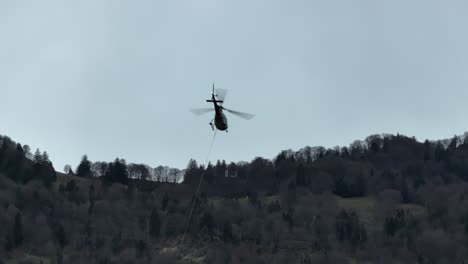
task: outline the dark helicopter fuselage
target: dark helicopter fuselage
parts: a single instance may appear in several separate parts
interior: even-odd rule
[[[215,99],[215,95],[213,94],[211,100],[207,100],[207,102],[213,102],[215,110],[215,113],[214,124],[218,130],[224,131],[228,129],[228,123],[227,119],[222,110],[222,106],[218,105],[218,103],[222,103],[224,101],[219,101]]]

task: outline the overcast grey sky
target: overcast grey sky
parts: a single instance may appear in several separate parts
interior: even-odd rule
[[[191,157],[203,162],[212,135],[209,127],[210,115],[195,117],[189,112],[189,108],[209,106],[203,101],[210,96],[211,83],[230,90],[225,104],[231,108],[256,114],[254,120],[246,121],[231,115],[229,133],[219,133],[211,157],[229,161],[250,160],[257,156],[271,158],[284,149],[298,149],[307,145],[331,147],[350,143],[374,133],[401,133],[416,137],[420,140],[446,138],[466,132],[468,83],[468,1],[393,0],[389,1],[309,0],[300,1],[252,0],[145,1],[47,0],[37,1],[1,0],[0,8],[0,132],[34,148],[48,151],[56,169],[61,170],[66,163],[75,166],[84,153],[92,160],[110,161],[118,156],[130,162],[142,162],[154,166],[161,164],[183,168]]]

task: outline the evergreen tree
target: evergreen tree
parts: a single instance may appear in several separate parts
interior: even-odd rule
[[[78,190],[78,186],[76,184],[75,180],[71,179],[73,180],[68,181],[66,185],[65,190],[68,192],[73,192]]]
[[[151,238],[158,238],[160,235],[161,221],[158,212],[156,208],[154,208],[151,213],[150,218],[150,222],[149,227],[150,225],[150,231],[149,231]]]
[[[449,150],[455,150],[457,147],[460,141],[459,137],[455,135],[452,139],[448,147]]]
[[[426,139],[424,143],[424,161],[427,161],[431,159],[431,145],[429,141],[429,140]]]
[[[16,146],[16,150],[19,152],[24,154],[24,150],[21,144],[19,143],[17,143]]]
[[[89,190],[89,200],[88,215],[90,215],[94,212],[93,211],[95,204],[95,190],[94,185],[90,185]]]
[[[340,242],[347,241],[351,241],[353,246],[357,246],[366,242],[367,240],[367,232],[364,225],[360,223],[359,217],[354,211],[348,212],[344,210],[340,210],[342,211],[337,215],[336,220],[336,227],[335,225],[337,238]]]
[[[142,258],[143,256],[143,254],[146,248],[146,245],[144,241],[142,240],[138,240],[136,243],[136,251],[137,249],[136,254],[137,252],[136,257],[138,258]]]
[[[23,242],[23,234],[22,217],[20,213],[18,212],[15,217],[13,232],[13,242],[15,247],[16,247],[20,246]]]
[[[437,161],[441,161],[445,159],[446,157],[446,152],[444,147],[442,143],[440,142],[439,141],[436,145],[435,151],[434,154],[435,158]]]
[[[33,157],[33,161],[37,164],[42,164],[42,159],[43,157],[39,149],[36,149],[36,151]]]
[[[64,247],[66,242],[65,233],[63,226],[60,224],[58,224],[54,232],[54,234],[55,238],[59,245],[63,250]]]
[[[49,156],[47,152],[45,150],[42,154],[42,164],[45,164],[50,163]]]
[[[10,252],[13,248],[14,247],[13,242],[11,238],[11,236],[7,235],[6,239],[5,240],[5,250],[8,252]]]
[[[88,159],[87,155],[83,155],[82,159],[76,170],[76,172],[77,176],[84,177],[88,177],[92,176],[91,167],[91,163]]]
[[[106,173],[104,177],[105,180],[111,183],[118,183],[127,184],[129,179],[128,175],[127,166],[125,160],[117,158],[116,158],[114,162],[110,163],[109,164]]]
[[[367,192],[367,185],[366,178],[361,174],[360,174],[353,185],[353,191],[352,195],[354,196],[361,197],[365,196]]]
[[[301,164],[299,164],[296,170],[296,184],[300,186],[302,186],[306,185],[305,172],[304,166]]]
[[[296,190],[296,184],[295,180],[290,180],[289,184],[288,185],[287,197],[288,207],[290,208],[294,207],[294,206],[296,202],[297,197]]]
[[[161,204],[163,212],[164,211],[165,211],[168,205],[169,200],[169,196],[167,192],[165,192],[163,196]]]
[[[209,212],[205,212],[201,217],[200,222],[200,230],[206,228],[206,231],[211,235],[215,225],[213,216]]]
[[[350,193],[349,188],[344,179],[344,176],[339,176],[334,182],[334,188],[333,193],[339,196],[346,198],[351,197]]]
[[[25,200],[23,192],[21,188],[22,187],[17,187],[16,192],[15,206],[19,209],[23,209],[25,204]]]
[[[223,226],[222,237],[223,241],[232,241],[233,238],[232,227],[231,223],[228,221],[226,221]]]
[[[185,172],[184,179],[184,181],[183,182],[187,184],[194,184],[198,183],[199,177],[201,177],[201,174],[203,170],[197,166],[199,165],[197,163],[195,160],[191,159],[189,162]]]
[[[218,176],[216,170],[217,172],[218,168],[215,169],[211,163],[212,162],[208,162],[208,163],[207,167],[205,171],[204,180],[209,184],[211,184],[215,183],[216,179]]]

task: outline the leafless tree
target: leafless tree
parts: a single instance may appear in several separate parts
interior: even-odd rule
[[[64,170],[63,168],[65,174],[72,175],[73,173],[73,171],[71,165],[68,165],[68,164],[64,166]]]

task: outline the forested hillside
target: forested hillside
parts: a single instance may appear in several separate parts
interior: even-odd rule
[[[362,141],[355,141],[347,147],[328,149],[321,147],[306,147],[298,151],[282,151],[272,160],[261,158],[237,163],[221,161],[203,166],[191,160],[185,170],[160,167],[153,168],[143,164],[127,164],[125,160],[118,158],[111,162],[91,162],[84,156],[78,168],[66,167],[66,174],[56,172],[46,152],[37,151],[32,155],[29,146],[16,143],[6,136],[0,138],[0,263],[250,263],[466,263],[468,258],[468,139],[465,135],[447,140],[419,142],[414,138],[401,135],[372,135]],[[194,198],[196,206],[183,244],[181,240]],[[201,193],[198,197],[192,196],[202,175]]]

